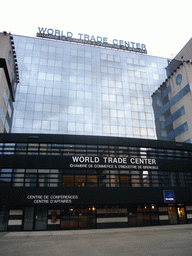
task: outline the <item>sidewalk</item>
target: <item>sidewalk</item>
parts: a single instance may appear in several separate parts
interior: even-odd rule
[[[168,256],[192,256],[192,224],[186,224],[184,225],[143,227],[115,229],[76,230],[66,231],[57,231],[7,232],[0,232],[0,255],[3,256],[32,256],[36,255],[43,256],[93,256]]]
[[[166,230],[175,230],[180,229],[178,230],[185,229],[191,229],[192,231],[192,224],[185,224],[183,225],[173,225],[157,226],[137,227],[122,228],[108,229],[99,229],[79,230],[71,230],[51,231],[34,231],[10,232],[4,232],[6,233],[5,236],[7,237],[16,236],[14,237],[21,236],[49,236],[68,235],[72,235],[94,234],[98,234],[117,233],[122,233],[126,232],[127,233],[131,232],[136,232],[153,231],[157,230],[161,231]]]

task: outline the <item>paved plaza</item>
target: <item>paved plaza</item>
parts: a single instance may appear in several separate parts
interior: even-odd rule
[[[36,255],[47,256],[51,255],[56,256],[62,255],[63,256],[120,256],[129,255],[133,256],[148,255],[166,255],[173,256],[171,255],[192,256],[192,225],[186,223],[186,225],[143,227],[117,229],[89,230],[62,231],[28,232],[0,232],[0,255],[3,256],[8,255],[13,256]]]

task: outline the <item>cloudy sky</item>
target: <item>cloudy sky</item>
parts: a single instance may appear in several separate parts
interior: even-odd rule
[[[74,37],[79,33],[103,37],[107,37],[109,42],[115,39],[145,44],[149,55],[164,57],[170,58],[179,52],[191,37],[191,10],[192,4],[191,0],[163,0],[159,1],[151,0],[112,0],[99,0],[95,1],[87,0],[56,0],[52,1],[38,0],[31,1],[17,0],[12,0],[8,1],[4,1],[1,7],[0,24],[0,32],[5,31],[20,35],[35,37],[38,31],[38,27],[42,27],[63,30],[64,33],[68,31],[73,33]]]

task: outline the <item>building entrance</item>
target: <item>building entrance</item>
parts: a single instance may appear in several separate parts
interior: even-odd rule
[[[144,205],[66,205],[54,205],[46,206],[48,205],[29,206],[16,208],[12,208],[4,206],[0,207],[0,231],[31,231],[54,230],[88,229],[95,228],[109,228],[126,227],[147,226],[192,223],[192,206],[188,206],[183,204],[175,204],[161,205],[159,206],[154,204]]]
[[[168,209],[168,213],[170,224],[177,224],[178,222],[178,218],[176,208],[175,206],[169,206]]]
[[[7,229],[8,214],[8,210],[7,210],[6,206],[2,206],[0,209],[0,231],[6,231]]]
[[[186,217],[185,210],[184,206],[181,204],[177,204],[179,205],[169,205],[168,208],[168,212],[170,224],[183,224],[187,223]]]
[[[24,221],[23,230],[27,231],[31,231],[33,230],[34,220],[34,207],[25,207],[24,216]]]
[[[128,209],[128,222],[129,226],[143,226],[158,225],[158,217],[157,206],[155,205],[146,205],[142,206],[129,206]]]
[[[47,230],[47,210],[45,207],[41,206],[40,206],[36,208],[34,207],[25,207],[24,212],[23,230],[25,231],[40,230]]]
[[[61,229],[69,229],[88,228],[92,228],[96,227],[96,217],[95,213],[96,211],[95,207],[91,205],[92,206],[66,206],[62,207],[61,212],[61,226],[60,224]]]
[[[187,222],[186,218],[185,209],[183,205],[178,205],[177,210],[179,219],[179,223],[181,224],[185,224]]]

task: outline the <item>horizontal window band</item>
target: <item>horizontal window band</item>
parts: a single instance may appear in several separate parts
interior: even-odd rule
[[[192,214],[187,214],[187,218],[190,219],[192,219]]]
[[[168,220],[169,218],[169,216],[167,215],[160,215],[159,218],[159,220]]]
[[[97,209],[97,214],[110,214],[111,210],[110,209],[106,210],[108,209]],[[126,208],[124,209],[114,209],[112,212],[113,214],[118,213],[116,214],[127,213],[127,209]]]
[[[128,222],[128,218],[126,217],[121,217],[117,218],[119,217],[115,217],[113,218],[97,218],[97,223],[108,223],[123,222]]]
[[[9,226],[18,226],[22,225],[22,220],[9,220],[8,223]]]
[[[23,210],[10,210],[9,213],[9,215],[23,215]]]

